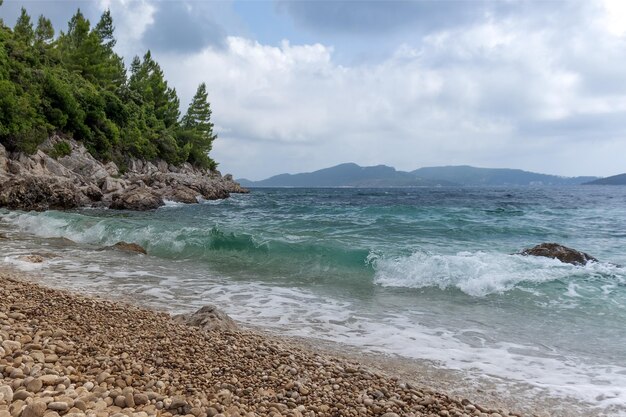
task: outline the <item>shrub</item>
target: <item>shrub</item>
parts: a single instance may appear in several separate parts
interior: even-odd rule
[[[60,141],[62,142],[57,142],[53,147],[53,148],[49,153],[50,156],[56,159],[66,156],[70,155],[72,151],[71,145],[66,141]]]

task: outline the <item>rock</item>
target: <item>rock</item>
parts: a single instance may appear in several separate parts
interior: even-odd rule
[[[106,248],[122,251],[136,253],[144,254],[147,255],[147,251],[141,246],[135,243],[129,243],[122,241],[121,241],[111,246],[109,246]]]
[[[104,165],[104,168],[107,172],[110,177],[114,177],[119,175],[119,170],[117,166],[114,162],[110,161]]]
[[[520,254],[526,256],[538,256],[556,259],[564,263],[567,263],[575,265],[584,265],[590,262],[598,262],[597,259],[583,252],[555,243],[543,243],[532,248],[523,250]]]
[[[103,197],[103,193],[98,186],[92,183],[79,188],[81,192],[86,198],[85,205],[89,204],[89,202],[96,202],[101,201]]]
[[[83,195],[81,192],[71,180],[61,177],[39,176],[26,176],[14,177],[0,183],[0,205],[12,209],[41,211],[51,209],[72,209],[80,206]]]
[[[35,263],[42,263],[44,262],[44,258],[40,255],[32,254],[28,255],[23,255],[18,257],[18,259],[26,262]]]
[[[35,378],[26,385],[26,389],[31,392],[36,393],[40,391],[43,387],[43,383],[41,379],[39,378]]]
[[[101,189],[104,194],[108,194],[120,192],[125,189],[129,185],[123,180],[115,178],[107,177],[102,181],[101,185]]]
[[[60,401],[53,401],[55,402],[50,402],[47,406],[48,409],[59,412],[67,411],[70,408],[68,403]]]
[[[6,353],[11,354],[16,351],[20,350],[22,346],[20,342],[16,341],[8,340],[6,340],[2,342],[2,346],[6,352]]]
[[[143,211],[155,209],[164,205],[163,199],[155,191],[145,187],[139,187],[141,188],[128,189],[113,195],[110,208],[121,210],[136,210]]]
[[[223,330],[234,331],[238,328],[235,322],[226,314],[213,305],[206,305],[195,312],[195,313],[187,315],[177,315],[173,317],[176,321],[192,326],[199,327],[205,330]]]
[[[10,386],[6,385],[1,385],[0,388],[0,396],[2,396],[4,401],[8,404],[10,404],[13,400],[13,390]]]
[[[47,409],[47,404],[42,401],[35,401],[26,407],[22,412],[21,417],[42,417]]]
[[[44,375],[39,378],[42,382],[44,386],[55,386],[61,383],[62,379],[56,375]]]
[[[145,405],[149,403],[149,399],[147,395],[145,394],[134,394],[133,397],[134,401],[136,405]]]
[[[164,193],[164,197],[165,199],[177,202],[189,204],[198,203],[198,196],[200,196],[200,193],[186,186],[182,185],[178,185],[174,187],[168,187]]]

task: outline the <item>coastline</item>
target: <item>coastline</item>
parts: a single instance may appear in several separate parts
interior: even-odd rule
[[[371,415],[401,415],[522,416],[503,409],[488,408],[426,388],[419,388],[378,371],[348,355],[332,355],[326,350],[249,330],[207,332],[175,322],[167,313],[144,309],[117,301],[110,301],[45,287],[28,281],[28,276],[0,269],[0,318],[5,353],[2,362],[3,386],[12,386],[13,403],[9,406],[0,399],[0,416],[11,417],[38,415],[16,411],[43,400],[48,408],[39,414],[51,417],[68,414],[99,416],[121,414],[133,416],[191,414],[197,417],[216,415],[290,415],[294,416]],[[43,378],[45,384],[38,389],[38,382]]]

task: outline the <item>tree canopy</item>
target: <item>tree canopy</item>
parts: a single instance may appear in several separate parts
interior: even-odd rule
[[[40,16],[35,27],[24,7],[13,29],[0,20],[0,142],[9,150],[31,153],[49,136],[56,133],[81,141],[94,156],[102,160],[114,160],[123,166],[129,155],[147,160],[162,159],[176,165],[186,162],[205,168],[216,169],[216,164],[208,155],[216,138],[211,121],[211,112],[205,83],[200,85],[184,117],[181,119],[180,102],[175,89],[169,86],[162,70],[149,51],[142,58],[134,57],[128,72],[122,59],[115,51],[114,23],[110,11],[105,11],[94,27],[79,9],[70,20],[66,31],[61,31],[55,38],[55,31],[49,19]]]

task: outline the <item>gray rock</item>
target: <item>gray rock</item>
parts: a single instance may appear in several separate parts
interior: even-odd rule
[[[535,256],[546,257],[560,260],[562,262],[577,265],[584,265],[590,262],[598,262],[597,259],[586,253],[555,243],[543,243],[531,248],[523,250],[520,254],[526,256]]]
[[[112,196],[112,202],[109,208],[121,210],[137,210],[141,211],[152,210],[164,205],[163,199],[153,190],[146,187],[138,187],[140,188],[128,189],[123,191]]]
[[[226,314],[213,305],[206,305],[194,313],[185,315],[177,315],[172,318],[177,321],[192,326],[199,327],[205,330],[221,330],[234,331],[238,328],[236,323]]]
[[[85,197],[77,187],[71,180],[61,177],[52,177],[48,176],[35,176],[13,177],[6,181],[0,183],[0,205],[12,209],[42,211],[50,209],[72,209],[80,206],[82,201]]]

